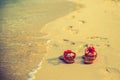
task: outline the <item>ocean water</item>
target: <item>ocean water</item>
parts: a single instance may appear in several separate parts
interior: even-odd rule
[[[27,80],[27,78],[29,78],[28,72],[29,73],[36,68],[37,68],[43,58],[45,53],[46,53],[46,45],[47,39],[41,37],[47,35],[47,32],[43,33],[40,32],[41,30],[45,25],[46,24],[58,18],[66,15],[74,10],[75,10],[75,6],[77,5],[67,0],[0,0],[0,80]]]

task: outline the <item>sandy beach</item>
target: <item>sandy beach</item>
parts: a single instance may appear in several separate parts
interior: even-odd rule
[[[73,2],[83,6],[77,7],[77,9],[66,16],[60,18],[47,24],[46,25],[42,30],[43,32],[47,32],[49,34],[44,37],[49,40],[47,46],[47,54],[40,69],[35,73],[35,77],[33,80],[81,80],[79,79],[86,80],[119,80],[120,78],[120,65],[119,61],[120,53],[119,55],[120,50],[118,49],[119,45],[119,39],[118,35],[120,34],[119,30],[120,20],[120,14],[119,16],[120,10],[119,11],[120,6],[117,3],[106,0],[92,0],[94,1],[87,0],[81,1],[77,0],[73,0]],[[82,56],[84,53],[85,45],[93,45],[97,49],[98,55],[97,60],[93,63],[95,64],[89,65],[83,64]],[[63,52],[63,51],[69,49],[70,49],[77,53],[76,63],[72,64],[66,64],[57,58],[64,53]]]
[[[46,33],[42,33],[41,30],[47,23],[54,20],[58,18],[66,15],[72,11],[75,10],[75,4],[71,2],[67,1],[55,0],[57,1],[51,0],[27,0],[0,0],[0,43],[0,80],[26,80],[30,77],[29,73],[33,71],[34,71],[34,69],[38,68],[41,63],[43,58],[46,53],[46,42],[49,40],[42,38],[42,37],[48,34]]]
[[[0,23],[2,24],[0,27],[1,28],[0,37],[0,78],[3,80],[89,80],[120,80],[120,51],[119,47],[120,41],[119,43],[120,38],[119,37],[120,33],[119,28],[120,30],[120,0],[63,0],[40,0],[42,1],[37,0],[35,1],[31,0],[27,1],[28,0],[9,4],[5,1],[6,5],[1,8],[2,14]],[[93,45],[98,53],[98,57],[93,64],[84,64],[82,57],[84,55],[85,45]],[[73,50],[77,55],[77,57],[74,64],[67,64],[60,60],[59,56],[63,55],[64,50],[68,49]]]

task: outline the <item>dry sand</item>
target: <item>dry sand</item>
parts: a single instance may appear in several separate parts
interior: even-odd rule
[[[35,2],[31,0],[30,1],[26,7],[25,8],[25,4],[26,3],[22,4],[24,8],[26,12],[16,13],[11,11],[13,7],[6,7],[3,12],[7,13],[7,11],[12,14],[16,14],[20,16],[21,14],[25,16],[17,18],[24,23],[18,25],[19,22],[17,24],[16,17],[11,19],[10,15],[7,17],[3,16],[7,20],[9,20],[6,25],[3,25],[2,29],[1,38],[1,44],[0,50],[1,48],[0,61],[0,74],[3,79],[1,80],[89,80],[120,80],[120,62],[119,64],[120,58],[120,49],[118,48],[120,43],[119,41],[120,39],[119,37],[120,33],[119,31],[120,27],[120,1],[118,0],[61,0],[46,0],[41,3],[39,0]],[[84,53],[85,45],[91,45],[95,46],[97,53],[98,51],[98,56],[94,64],[86,65],[88,64],[83,64],[83,61],[81,57]],[[58,57],[62,55],[64,50],[70,49],[77,53],[77,57],[74,64],[66,64],[61,61]],[[19,10],[23,8],[14,8],[15,11]],[[16,24],[15,26],[5,27],[12,24]],[[5,20],[1,23],[4,24]],[[34,11],[29,10],[30,8]],[[44,14],[45,16],[40,17]],[[31,5],[35,5],[34,7]],[[48,7],[44,6],[47,5]]]

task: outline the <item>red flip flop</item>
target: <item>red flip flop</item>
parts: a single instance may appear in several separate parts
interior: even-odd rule
[[[65,50],[63,54],[63,58],[64,62],[67,62],[65,63],[71,64],[75,62],[76,54],[77,53],[75,53],[71,50]]]
[[[85,49],[85,53],[83,57],[85,65],[86,64],[92,64],[96,58],[97,56],[97,52],[96,52],[94,47],[92,46],[90,46]]]

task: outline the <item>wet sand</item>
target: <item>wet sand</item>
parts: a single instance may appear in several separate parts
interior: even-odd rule
[[[91,0],[93,1],[87,0],[81,0],[83,1],[75,0],[70,0],[77,4],[83,6],[78,6],[75,11],[74,11],[67,15],[57,19],[56,20],[49,23],[40,31],[45,32],[49,35],[44,36],[44,38],[48,39],[47,44],[47,53],[40,67],[41,69],[38,70],[34,73],[33,78],[28,79],[31,80],[81,80],[119,80],[120,78],[120,66],[119,59],[120,61],[120,56],[119,52],[120,52],[119,46],[120,42],[119,43],[120,38],[118,37],[120,34],[119,30],[120,28],[120,6],[118,5],[120,2],[116,0],[117,1],[105,0]],[[96,60],[93,64],[88,65],[83,63],[82,55],[84,54],[84,50],[86,45],[91,45],[95,46],[97,53],[98,51],[98,56]],[[59,55],[60,57],[65,49],[70,49],[77,53],[77,57],[76,60],[74,64],[66,64],[60,60],[59,59]]]
[[[0,80],[27,80],[27,79],[32,77],[32,74],[30,73],[34,72],[34,70],[38,69],[45,55],[47,50],[46,43],[49,40],[43,37],[49,33],[43,32],[41,32],[41,30],[47,23],[52,21],[62,16],[64,16],[71,12],[71,11],[75,10],[76,4],[66,0],[60,1],[62,0],[55,0],[57,1],[51,0],[24,0],[1,0],[0,3],[0,46]]]

